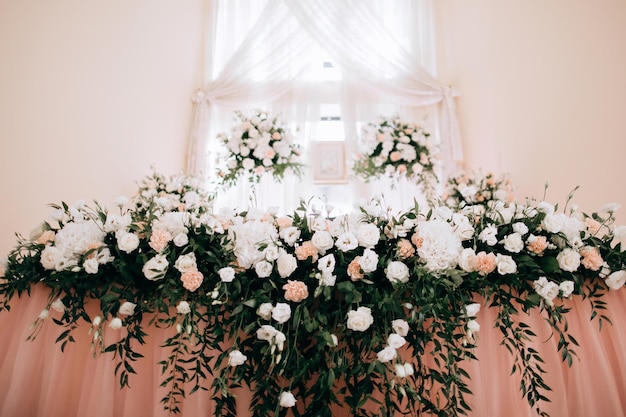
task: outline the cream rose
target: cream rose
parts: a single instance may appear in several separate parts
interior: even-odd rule
[[[273,308],[272,313],[272,318],[278,322],[283,323],[289,320],[291,316],[291,308],[289,304],[285,303],[277,303],[275,307]]]
[[[379,228],[375,225],[370,223],[366,223],[361,225],[358,229],[357,234],[357,238],[359,245],[366,248],[370,248],[375,246],[379,242],[380,238],[380,232]]]
[[[219,268],[218,273],[219,277],[222,282],[228,283],[232,282],[235,278],[235,272],[234,268],[230,267],[224,267],[220,269]]]
[[[313,235],[311,239],[311,243],[316,247],[321,254],[323,254],[334,246],[334,241],[331,234],[327,231],[316,231]]]
[[[366,330],[373,324],[374,320],[369,307],[362,307],[357,307],[357,310],[352,310],[347,313],[347,328],[354,331],[360,331],[362,332]]]
[[[133,251],[138,248],[140,241],[139,237],[134,233],[124,232],[116,233],[117,244],[119,249],[124,252],[129,253]]]
[[[400,261],[391,261],[385,270],[385,273],[388,280],[393,283],[405,283],[409,281],[409,269],[406,264]]]
[[[279,255],[276,261],[277,270],[281,278],[286,278],[290,276],[297,268],[297,261],[296,257],[281,249]]]
[[[580,265],[580,254],[575,250],[570,248],[566,248],[558,254],[556,258],[558,262],[560,268],[565,271],[572,272],[576,271]]]

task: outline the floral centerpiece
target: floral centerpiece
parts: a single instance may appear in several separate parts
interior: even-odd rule
[[[250,182],[257,184],[264,173],[271,173],[275,180],[281,181],[285,176],[302,176],[304,165],[298,161],[301,153],[300,148],[295,142],[292,134],[278,117],[271,116],[268,112],[258,110],[246,115],[240,111],[235,112],[237,124],[231,128],[230,133],[218,133],[218,140],[226,146],[227,154],[224,167],[220,168],[218,174],[223,184],[230,186],[234,185],[240,177],[247,176]]]
[[[424,126],[419,123],[411,123],[401,120],[397,114],[389,118],[381,116],[377,123],[369,123],[362,128],[362,138],[363,152],[354,159],[352,169],[355,175],[367,181],[384,176],[395,178],[405,177],[416,181],[426,188],[427,193],[432,194],[432,189],[436,180],[435,168],[438,158],[437,150]]]
[[[13,298],[40,284],[49,288],[50,298],[33,325],[33,337],[50,318],[63,329],[57,340],[63,348],[73,341],[72,333],[89,327],[95,352],[114,355],[121,385],[128,386],[137,360],[141,360],[140,348],[153,325],[172,329],[163,347],[171,353],[161,364],[168,393],[161,401],[166,409],[176,413],[184,395],[210,389],[217,416],[236,416],[234,389],[244,384],[254,392],[251,407],[255,415],[331,416],[331,406],[341,404],[354,415],[388,415],[396,410],[414,415],[454,416],[467,414],[470,391],[462,363],[473,359],[480,326],[475,315],[484,305],[497,311],[495,326],[502,331],[502,342],[511,351],[523,395],[539,412],[549,387],[543,379],[542,358],[525,346],[536,335],[523,321],[524,313],[538,309],[550,323],[563,359],[571,365],[577,342],[568,335],[566,298],[581,297],[589,303],[593,318],[607,319],[601,298],[607,291],[621,289],[626,281],[626,227],[614,225],[615,204],[589,215],[575,210],[562,210],[546,201],[521,203],[494,200],[479,210],[441,205],[422,210],[418,207],[392,217],[377,200],[359,205],[353,213],[333,218],[311,215],[305,202],[288,217],[255,210],[237,212],[226,208],[215,214],[187,181],[176,181],[174,187],[149,177],[137,195],[111,212],[98,205],[90,208],[85,204],[53,206],[53,215],[30,238],[21,238],[2,266],[0,312],[7,315]],[[90,315],[85,306],[96,299],[100,313]]]
[[[509,203],[515,201],[514,189],[513,185],[508,175],[503,175],[499,177],[491,173],[484,174],[478,170],[471,172],[462,172],[448,179],[441,198],[446,204],[457,208],[469,205],[485,205],[493,201],[501,201]]]

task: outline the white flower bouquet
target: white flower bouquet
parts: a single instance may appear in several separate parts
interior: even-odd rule
[[[258,110],[246,115],[240,111],[235,112],[237,124],[231,128],[230,133],[218,133],[218,140],[225,145],[227,153],[223,166],[219,168],[218,175],[222,183],[227,186],[232,186],[243,176],[247,176],[250,182],[257,183],[262,175],[266,173],[271,173],[275,180],[280,181],[286,176],[294,175],[300,177],[303,172],[304,165],[299,161],[301,151],[292,134],[279,118],[271,116],[268,112]]]

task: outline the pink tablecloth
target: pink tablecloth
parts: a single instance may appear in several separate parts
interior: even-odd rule
[[[67,346],[64,354],[54,341],[63,330],[49,321],[35,341],[24,341],[30,333],[29,325],[36,319],[46,302],[47,294],[41,286],[33,290],[31,297],[14,301],[12,311],[0,313],[0,417],[63,417],[78,416],[101,417],[134,417],[167,416],[160,401],[165,392],[158,386],[162,380],[158,363],[168,354],[158,346],[171,334],[171,330],[151,329],[147,344],[139,351],[146,356],[137,365],[138,375],[131,375],[131,389],[120,389],[118,379],[114,374],[115,362],[108,353],[95,359],[89,348],[91,337],[86,326],[75,331],[76,342]],[[548,337],[548,328],[543,318],[536,313],[524,319],[540,335],[534,345],[546,362],[546,381],[553,391],[548,394],[552,402],[543,405],[543,409],[556,417],[603,417],[626,416],[626,327],[622,324],[626,316],[626,289],[608,293],[605,298],[613,325],[606,324],[599,332],[598,322],[589,320],[590,314],[586,303],[577,300],[568,302],[575,308],[568,316],[570,332],[580,343],[572,369],[562,363],[556,349],[557,339]],[[527,417],[536,415],[521,396],[518,377],[510,374],[513,359],[504,346],[500,345],[501,336],[498,330],[491,328],[496,311],[483,308],[478,317],[481,328],[476,354],[480,360],[467,363],[465,367],[471,374],[470,387],[474,394],[469,399],[473,408],[472,417]],[[212,416],[213,407],[208,393],[198,392],[187,397],[181,407],[183,417]],[[240,416],[248,415],[249,393],[241,390],[239,397]]]

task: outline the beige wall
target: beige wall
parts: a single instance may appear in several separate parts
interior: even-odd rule
[[[94,2],[79,0],[0,0],[0,182],[3,198],[0,219],[0,254],[5,254],[14,244],[14,231],[26,234],[49,213],[45,204],[97,199],[108,206],[116,196],[134,191],[134,182],[149,173],[151,164],[166,175],[182,170],[191,108],[189,97],[200,83],[200,65],[202,0],[117,0]],[[510,173],[522,196],[541,196],[545,181],[550,181],[549,200],[561,202],[574,186],[581,185],[576,200],[581,208],[590,211],[607,202],[622,202],[626,216],[626,183],[620,166],[626,145],[623,124],[626,119],[626,3],[622,0],[517,0],[436,0],[440,40],[439,78],[463,91],[458,103],[467,167]]]

